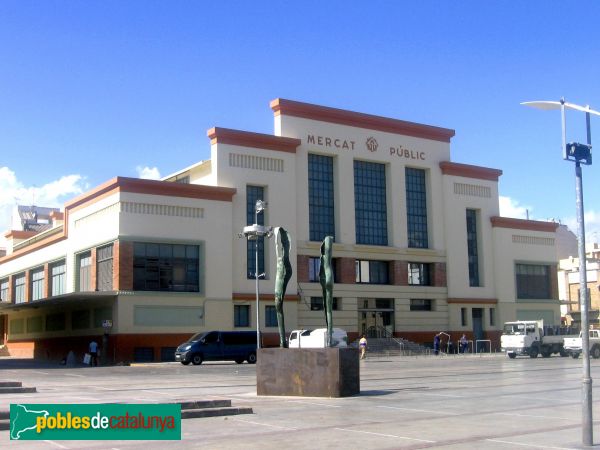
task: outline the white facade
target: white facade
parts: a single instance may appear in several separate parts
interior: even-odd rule
[[[65,350],[49,338],[63,336],[94,336],[103,332],[96,318],[109,313],[114,327],[110,331],[117,359],[134,359],[150,347],[156,360],[192,332],[214,329],[255,329],[255,280],[248,276],[247,243],[236,236],[248,222],[248,186],[261,189],[269,206],[264,214],[265,225],[286,227],[293,239],[291,256],[294,274],[289,283],[284,307],[287,329],[323,327],[325,313],[319,308],[320,284],[310,279],[309,264],[319,255],[320,239],[311,240],[312,215],[320,200],[310,200],[309,191],[334,203],[327,219],[334,229],[336,270],[334,323],[355,339],[360,333],[391,334],[427,344],[438,331],[497,340],[504,321],[535,316],[558,324],[559,316],[555,275],[526,275],[556,268],[555,224],[498,217],[498,180],[502,171],[450,162],[452,130],[279,99],[270,104],[276,115],[274,136],[220,128],[210,129],[211,159],[183,169],[161,181],[116,178],[66,204],[64,221],[44,236],[29,237],[15,232],[7,234],[17,244],[0,262],[0,280],[10,285],[3,301],[5,342],[14,349],[36,345],[36,356]],[[198,284],[189,292],[134,289],[141,272],[134,270],[133,250],[139,242],[198,247]],[[273,242],[266,242],[264,258],[266,278],[260,282],[261,295],[260,326],[268,343],[276,342],[276,325],[264,315],[273,298],[275,263]],[[48,289],[51,273],[46,273],[45,296],[32,301],[33,284],[32,268],[41,267],[50,270],[54,261],[66,262],[66,292],[54,297]],[[111,290],[98,292],[97,251],[108,244],[113,246],[113,281]],[[322,191],[309,167],[309,155],[322,155],[331,166],[331,191]],[[89,252],[93,267],[89,292],[80,291],[81,257]],[[26,273],[29,288],[22,303],[16,303],[14,281]],[[357,243],[367,235],[362,224],[387,236],[379,245]],[[414,194],[407,195],[407,168],[416,169],[416,179],[424,182]],[[379,200],[385,205],[373,213],[362,198]],[[64,312],[64,327],[56,331],[56,316],[48,322],[48,316]],[[416,267],[424,271],[417,285],[407,272]],[[409,227],[420,227],[426,221],[426,239]],[[78,322],[88,307],[89,327]],[[370,269],[358,276],[355,268]],[[467,215],[472,227],[467,234]]]

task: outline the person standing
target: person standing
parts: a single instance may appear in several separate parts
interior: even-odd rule
[[[463,334],[460,339],[460,352],[464,354],[465,353],[467,352],[468,345],[468,341],[465,334]]]
[[[90,362],[90,366],[94,367],[98,365],[98,359],[97,361],[98,353],[98,345],[96,341],[92,340],[89,345],[89,352],[91,357]]]
[[[440,346],[441,339],[439,333],[434,336],[433,345],[434,354],[437,355],[439,354]]]
[[[366,355],[367,341],[367,340],[364,334],[362,336],[359,341],[360,355],[360,359],[364,359]]]

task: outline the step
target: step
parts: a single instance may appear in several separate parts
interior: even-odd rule
[[[21,387],[22,385],[22,383],[21,382],[9,381],[0,381],[0,387]]]
[[[234,415],[245,414],[253,414],[252,408],[246,407],[240,407],[242,408],[234,407],[224,408],[212,408],[192,409],[182,410],[181,414],[181,418],[184,419],[198,418],[213,417]]]
[[[181,406],[182,411],[185,410],[192,410],[208,408],[214,408],[231,407],[231,400],[205,400],[203,401],[190,401],[178,402]]]
[[[37,392],[36,388],[34,387],[0,387],[0,394],[4,394],[23,393],[33,393]]]

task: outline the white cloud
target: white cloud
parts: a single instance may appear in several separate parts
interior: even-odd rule
[[[600,213],[593,210],[590,210],[584,213],[584,222],[586,230],[586,244],[595,243],[593,242],[600,243]],[[571,231],[577,235],[578,233],[577,221],[576,217],[568,217],[562,222],[568,226]]]
[[[65,200],[70,198],[83,192],[89,188],[84,179],[81,175],[67,175],[55,180],[40,186],[26,186],[19,181],[15,173],[9,167],[0,167],[0,238],[3,238],[3,233],[11,227],[12,210],[16,204],[33,204],[46,207],[62,207]]]
[[[138,166],[136,168],[139,178],[145,179],[158,180],[162,177],[161,176],[158,167]]]
[[[528,210],[530,214],[533,207],[522,205],[520,205],[519,201],[505,196],[499,196],[499,207],[501,216],[506,217],[526,219],[528,215]]]

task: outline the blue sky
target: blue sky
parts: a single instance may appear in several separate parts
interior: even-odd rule
[[[219,126],[268,133],[274,130],[269,100],[280,97],[455,129],[457,134],[451,143],[452,161],[503,169],[500,185],[504,215],[523,216],[528,208],[530,217],[543,220],[553,217],[571,225],[575,215],[574,166],[560,158],[560,113],[535,110],[519,105],[522,101],[560,99],[600,109],[600,47],[596,33],[600,3],[551,1],[369,2],[330,1],[276,2],[41,1],[3,0],[0,6],[0,229],[8,228],[8,214],[14,202],[56,205],[115,176],[162,176],[209,157],[208,127]],[[600,232],[600,160],[583,170],[589,233]],[[569,140],[585,141],[583,114],[568,113]],[[600,134],[600,118],[592,119],[592,134]]]

